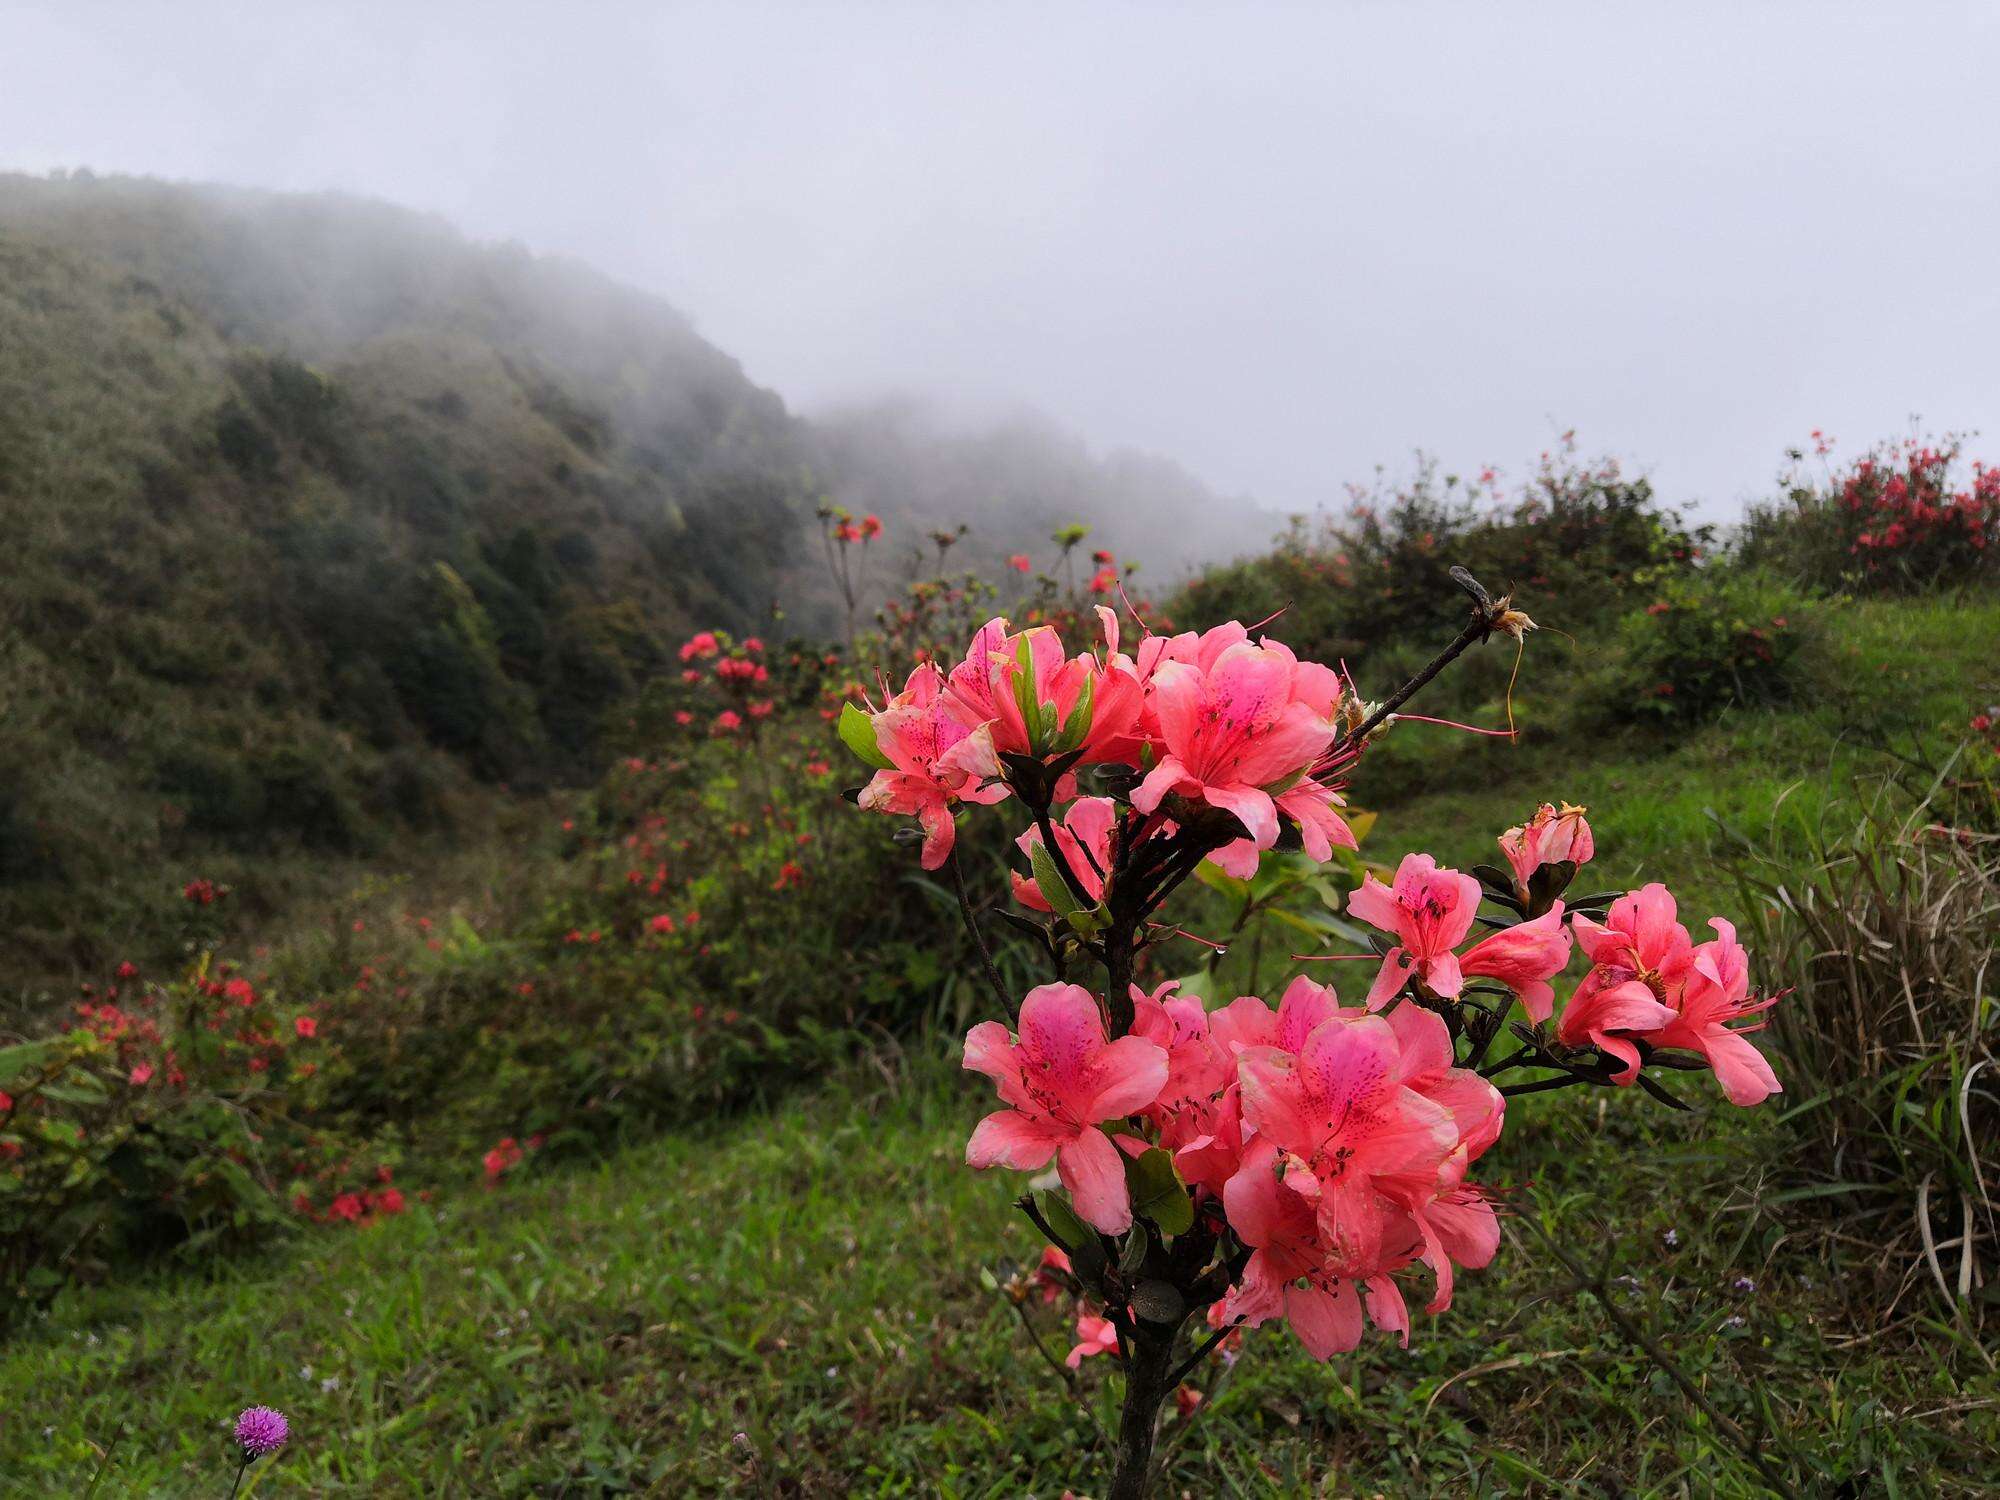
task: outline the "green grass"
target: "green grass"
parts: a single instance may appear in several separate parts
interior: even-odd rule
[[[2000,695],[2000,599],[1941,597],[1825,605],[1833,613],[1795,701],[1780,710],[1733,710],[1709,725],[1668,738],[1628,734],[1579,743],[1539,733],[1532,709],[1521,719],[1526,732],[1518,748],[1503,741],[1470,741],[1446,727],[1402,725],[1392,735],[1453,759],[1455,789],[1416,797],[1385,810],[1368,856],[1391,861],[1419,847],[1460,866],[1496,861],[1495,835],[1530,814],[1541,799],[1587,804],[1597,843],[1599,864],[1581,879],[1593,890],[1649,879],[1666,880],[1703,914],[1726,911],[1733,886],[1713,865],[1718,823],[1758,838],[1789,824],[1838,814],[1857,785],[1883,773],[1882,743],[1907,751],[1916,736],[1929,736],[1933,747],[1955,742],[1974,713]],[[1566,671],[1564,643],[1534,637],[1521,673],[1525,684]],[[1366,761],[1354,788],[1357,802],[1370,805]],[[1497,703],[1480,722],[1505,722]]]
[[[0,1355],[0,1468],[9,1494],[81,1493],[102,1445],[118,1437],[105,1495],[219,1493],[227,1417],[256,1400],[288,1411],[296,1439],[256,1492],[267,1495],[942,1494],[972,1496],[1102,1492],[1088,1421],[1065,1398],[979,1272],[1029,1262],[1039,1247],[1009,1204],[1018,1182],[967,1172],[959,1154],[984,1090],[938,1061],[918,1059],[718,1128],[633,1147],[593,1168],[528,1172],[492,1191],[472,1184],[373,1228],[313,1234],[289,1254],[196,1277],[182,1268],[67,1296]],[[1549,1214],[1579,1253],[1593,1256],[1614,1224],[1619,1273],[1639,1278],[1626,1300],[1716,1402],[1744,1423],[1762,1409],[1803,1467],[1820,1476],[1864,1473],[1871,1492],[1969,1494],[2000,1459],[1994,1376],[1945,1336],[1901,1331],[1868,1342],[1873,1310],[1846,1311],[1849,1267],[1768,1184],[1776,1124],[1730,1111],[1667,1120],[1636,1094],[1601,1100],[1559,1096],[1520,1104],[1482,1176],[1513,1185],[1522,1211]],[[1260,1331],[1175,1458],[1176,1494],[1759,1494],[1744,1464],[1587,1302],[1569,1295],[1517,1221],[1493,1269],[1466,1277],[1454,1309],[1419,1323],[1409,1352],[1373,1335],[1357,1354],[1317,1367],[1280,1331]],[[1084,1383],[1101,1408],[1110,1395],[1098,1360]],[[1068,1346],[1055,1311],[1036,1308],[1053,1344]]]

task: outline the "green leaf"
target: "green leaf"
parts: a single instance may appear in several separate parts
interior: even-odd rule
[[[1369,932],[1354,924],[1320,911],[1300,913],[1278,907],[1268,914],[1273,918],[1317,938],[1335,938],[1366,950],[1372,945]]]
[[[40,1066],[61,1043],[62,1038],[47,1038],[0,1049],[0,1082],[11,1080],[28,1069]]]
[[[1090,730],[1094,717],[1094,678],[1086,677],[1082,691],[1067,718],[1063,721],[1059,737],[1054,748],[1060,753],[1073,750],[1082,745]]]
[[[1209,887],[1240,903],[1249,900],[1251,889],[1250,883],[1227,874],[1209,860],[1204,860],[1196,868],[1196,878]]]
[[[1077,1216],[1065,1197],[1053,1190],[1045,1189],[1035,1194],[1036,1201],[1046,1223],[1067,1250],[1074,1252],[1086,1245],[1096,1246],[1096,1233]]]
[[[1118,1262],[1119,1273],[1128,1280],[1137,1274],[1144,1264],[1148,1245],[1148,1236],[1145,1230],[1135,1225],[1128,1233],[1122,1247]]]
[[[1178,1177],[1170,1154],[1156,1146],[1135,1158],[1127,1158],[1125,1168],[1134,1213],[1150,1220],[1167,1236],[1184,1233],[1193,1226],[1193,1206],[1186,1189]]]
[[[1054,912],[1067,920],[1084,909],[1069,888],[1051,853],[1041,841],[1030,845],[1030,858],[1032,870],[1039,890]]]
[[[1016,654],[1016,671],[1012,682],[1013,695],[1025,729],[1030,737],[1030,752],[1039,755],[1042,751],[1042,721],[1036,697],[1031,645],[1025,632],[1019,639]]]
[[[1069,925],[1080,937],[1087,940],[1095,937],[1111,924],[1107,907],[1101,902],[1092,908],[1081,908],[1065,917]]]
[[[853,703],[844,704],[837,726],[840,738],[856,756],[866,763],[882,769],[893,769],[893,762],[880,749],[872,720]]]
[[[81,1105],[92,1105],[100,1103],[106,1098],[106,1091],[100,1080],[87,1073],[71,1073],[65,1082],[47,1084],[39,1090],[42,1097],[62,1103]]]

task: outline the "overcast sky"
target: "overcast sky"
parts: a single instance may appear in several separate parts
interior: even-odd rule
[[[1826,3],[1145,5],[759,4],[252,3],[0,0],[0,167],[75,166],[306,190],[338,188],[440,212],[472,234],[580,257],[669,299],[798,408],[906,390],[970,411],[1028,403],[1104,444],[1146,447],[1179,459],[1220,489],[1305,509],[1421,445],[1454,465],[1523,470],[1561,427],[1650,469],[1667,493],[1721,515],[1768,484],[1787,445],[1824,426],[1849,450],[1923,420],[1937,430],[2000,424],[2000,6]]]

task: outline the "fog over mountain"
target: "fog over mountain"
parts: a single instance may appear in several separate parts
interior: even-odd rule
[[[1786,445],[1823,426],[1852,447],[1908,426],[1975,427],[2000,405],[2000,290],[1989,271],[2000,215],[1999,11],[1962,5],[1286,6],[593,5],[245,6],[190,0],[174,6],[0,3],[10,78],[0,98],[4,167],[73,167],[376,197],[438,213],[470,234],[571,256],[664,297],[795,410],[813,413],[914,395],[953,418],[1039,411],[1103,449],[1166,455],[1220,494],[1249,494],[1280,511],[1338,500],[1341,484],[1426,446],[1452,464],[1522,470],[1562,427],[1652,470],[1666,493],[1723,516],[1766,483]]]

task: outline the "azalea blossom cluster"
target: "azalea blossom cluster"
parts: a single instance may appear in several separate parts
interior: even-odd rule
[[[1841,483],[1839,502],[1860,527],[1850,545],[1851,552],[1883,554],[1907,549],[1915,552],[1953,540],[1981,552],[2000,532],[2000,471],[1975,461],[1970,484],[1954,490],[1948,474],[1958,453],[1955,444],[1939,448],[1912,442],[1890,457],[1862,457]]]
[[[1121,651],[1118,616],[1100,605],[1104,649],[1070,656],[1050,625],[1013,633],[1004,619],[991,620],[975,634],[962,661],[946,673],[930,662],[920,663],[883,709],[865,715],[851,705],[841,718],[842,739],[878,771],[858,799],[866,809],[917,816],[925,832],[922,865],[939,869],[953,848],[956,805],[997,803],[1015,791],[1030,762],[1054,778],[1027,791],[1030,804],[1073,801],[1076,766],[1123,766],[1143,774],[1128,805],[1146,818],[1138,836],[1169,838],[1178,827],[1161,809],[1170,795],[1239,820],[1238,835],[1211,852],[1226,870],[1254,866],[1256,852],[1276,845],[1281,819],[1296,825],[1310,854],[1326,859],[1335,841],[1352,848],[1333,775],[1346,760],[1331,751],[1344,695],[1332,669],[1302,661],[1276,641],[1255,642],[1234,622],[1203,634],[1145,635],[1132,656]],[[1104,868],[1093,859],[1071,873],[1102,885]],[[1067,855],[1079,834],[1066,821],[1056,838]],[[1072,809],[1089,824],[1108,830],[1098,811]]]
[[[860,808],[917,819],[925,869],[952,868],[975,939],[978,925],[953,852],[959,811],[1010,802],[1024,815],[1012,896],[1032,914],[1056,978],[1027,992],[1012,1020],[984,1020],[967,1034],[963,1065],[992,1079],[1002,1105],[976,1126],[967,1163],[1054,1176],[1025,1206],[1098,1309],[1074,1357],[1117,1352],[1134,1391],[1163,1402],[1182,1324],[1199,1313],[1221,1336],[1282,1319],[1316,1357],[1355,1347],[1369,1322],[1407,1342],[1409,1277],[1427,1273],[1429,1310],[1448,1307],[1459,1270],[1487,1265],[1501,1240],[1494,1198],[1471,1174],[1503,1132],[1508,1094],[1575,1085],[1635,1085],[1676,1104],[1657,1074],[1711,1067],[1733,1103],[1755,1104],[1780,1086],[1747,1034],[1771,1000],[1751,997],[1748,959],[1727,920],[1697,944],[1664,885],[1562,900],[1596,843],[1583,808],[1548,804],[1497,839],[1505,864],[1462,873],[1415,853],[1380,875],[1354,859],[1345,915],[1375,933],[1367,952],[1300,957],[1374,965],[1354,1004],[1308,974],[1292,979],[1275,1005],[1251,994],[1218,1005],[1139,975],[1155,948],[1188,936],[1158,916],[1165,900],[1203,864],[1245,881],[1281,846],[1322,862],[1357,846],[1343,794],[1348,772],[1393,716],[1362,701],[1344,676],[1234,622],[1201,633],[1145,634],[1127,652],[1115,613],[1100,608],[1101,642],[1072,655],[1052,628],[981,627],[956,666],[921,663],[880,707],[843,713],[841,737],[876,773],[854,796]],[[1505,600],[1483,603],[1464,639],[1530,628]],[[1578,951],[1588,966],[1558,1013],[1557,985]],[[1101,989],[1074,982],[1071,970],[1093,960],[1106,974]]]
[[[771,716],[775,708],[770,692],[771,673],[764,660],[765,644],[760,638],[752,636],[737,642],[718,632],[705,630],[693,634],[679,649],[682,683],[691,689],[710,683],[722,697],[724,705],[707,723],[710,733],[728,736]],[[694,725],[698,716],[692,708],[681,708],[674,711],[674,722],[684,729]],[[696,664],[713,661],[710,670]]]
[[[1399,1006],[1386,1017],[1339,1005],[1333,990],[1301,976],[1275,1007],[1244,996],[1211,1014],[1195,997],[1174,995],[1174,981],[1133,995],[1136,1031],[1108,1042],[1094,998],[1078,985],[1045,985],[1028,993],[1014,1036],[999,1022],[982,1022],[967,1037],[965,1066],[994,1078],[1005,1107],[981,1120],[967,1148],[969,1165],[1035,1171],[1054,1161],[1076,1216],[1101,1234],[1122,1235],[1133,1228],[1134,1208],[1126,1162],[1162,1150],[1201,1211],[1222,1218],[1247,1252],[1238,1278],[1211,1307],[1210,1321],[1220,1327],[1287,1319],[1306,1348],[1321,1359],[1357,1345],[1367,1317],[1407,1341],[1410,1319],[1394,1273],[1422,1261],[1435,1275],[1434,1311],[1449,1305],[1454,1266],[1484,1266],[1497,1248],[1499,1233],[1491,1202],[1466,1180],[1467,1169],[1499,1137],[1505,1105],[1495,1086],[1453,1063],[1445,1022],[1418,1006]]]
[[[1838,543],[1865,583],[1903,586],[1978,577],[2000,550],[2000,469],[1975,460],[1968,476],[1960,474],[1961,441],[1949,436],[1939,440],[1908,439],[1867,452],[1841,470],[1827,473],[1826,508]],[[1814,452],[1823,460],[1831,450],[1832,441],[1815,432]],[[1815,487],[1795,481],[1794,495],[1802,504]]]

